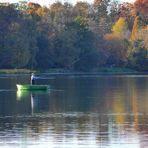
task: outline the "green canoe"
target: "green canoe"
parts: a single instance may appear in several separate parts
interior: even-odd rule
[[[47,85],[32,85],[24,84],[26,85],[16,84],[18,90],[31,90],[29,91],[36,90],[48,90],[49,88],[49,86]]]

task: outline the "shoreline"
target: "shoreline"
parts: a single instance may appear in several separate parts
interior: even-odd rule
[[[42,70],[38,70],[22,69],[0,69],[0,74],[29,74],[33,72],[34,73],[39,73],[52,74],[59,75],[57,74],[70,75],[74,74],[77,75],[85,75],[83,74],[88,75],[148,75],[148,71],[137,71],[132,69],[118,68],[100,68],[99,70],[91,71],[74,71],[62,69],[56,69]]]

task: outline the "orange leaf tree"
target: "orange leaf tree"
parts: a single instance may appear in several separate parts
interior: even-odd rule
[[[142,14],[143,15],[144,15],[148,16],[148,1],[146,0],[136,0],[135,4],[134,2],[136,9],[137,7],[138,12]]]

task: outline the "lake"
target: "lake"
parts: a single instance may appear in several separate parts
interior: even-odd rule
[[[30,82],[30,76],[26,74],[0,74],[0,148],[148,148],[148,75],[109,75],[105,76],[101,75],[64,75],[38,74],[37,77],[36,84],[43,84],[50,85],[50,90],[46,91],[18,92],[15,88],[17,83],[25,84]]]

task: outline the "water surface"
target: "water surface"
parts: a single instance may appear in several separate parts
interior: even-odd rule
[[[16,83],[26,84],[30,81],[29,75],[14,75],[0,75],[0,148],[76,148],[148,148],[148,76],[144,75],[138,76],[132,75],[128,76],[112,76],[90,75],[54,75],[42,74],[38,75],[37,84],[43,84],[50,85],[50,90],[46,92],[44,91],[22,92],[18,92],[16,89]]]

